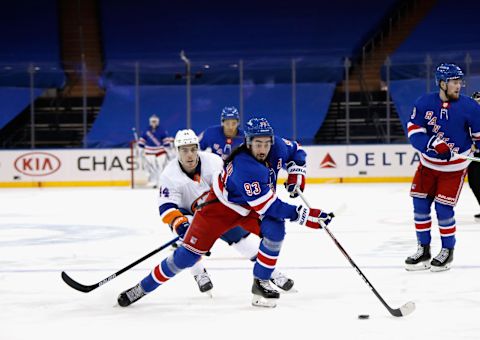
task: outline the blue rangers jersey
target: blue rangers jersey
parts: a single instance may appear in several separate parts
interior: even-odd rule
[[[140,138],[138,142],[138,146],[145,149],[145,154],[150,155],[158,155],[166,152],[164,147],[170,147],[173,143],[173,138],[168,136],[166,131],[161,128],[160,126],[155,129],[150,129],[145,132]]]
[[[234,157],[233,161],[226,164],[218,179],[213,182],[213,190],[220,201],[225,205],[243,216],[247,216],[252,209],[260,215],[266,215],[281,219],[294,219],[297,217],[296,206],[282,202],[276,195],[276,185],[278,172],[282,168],[286,168],[286,164],[292,161],[301,166],[305,165],[306,153],[297,143],[275,136],[274,142],[267,158],[266,162],[258,162],[247,150],[243,150]]]
[[[437,159],[426,154],[430,139],[434,136],[445,141],[453,152],[465,155],[470,155],[472,143],[480,144],[480,106],[472,99],[464,95],[460,95],[459,99],[454,101],[443,102],[437,92],[424,95],[417,99],[412,112],[409,122],[407,123],[408,137],[413,147],[421,153],[420,161],[425,166],[437,170],[450,172],[462,170],[466,168],[470,161],[454,157],[449,161]]]
[[[199,135],[200,149],[210,151],[222,157],[223,161],[230,155],[231,151],[243,143],[244,138],[244,134],[243,130],[239,128],[236,136],[232,138],[227,138],[224,134],[222,125],[216,125],[208,128]]]

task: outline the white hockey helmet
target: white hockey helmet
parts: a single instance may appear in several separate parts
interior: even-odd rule
[[[153,114],[153,115],[149,117],[149,125],[154,128],[158,127],[160,122],[160,118],[157,115]]]
[[[193,130],[189,129],[185,129],[183,130],[179,130],[176,134],[174,143],[177,150],[177,152],[180,146],[196,144],[199,149],[199,140],[197,136]]]

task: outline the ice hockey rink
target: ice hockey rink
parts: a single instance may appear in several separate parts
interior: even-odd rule
[[[204,259],[214,285],[213,298],[201,294],[189,272],[185,271],[129,308],[117,307],[116,298],[121,291],[134,285],[172,250],[167,249],[90,293],[77,292],[62,282],[60,274],[63,269],[74,279],[84,284],[93,284],[105,278],[173,238],[168,227],[160,222],[157,210],[155,189],[133,190],[125,188],[25,189],[0,189],[0,340],[29,339],[135,339],[148,337],[154,339],[387,339],[480,339],[480,259],[477,248],[480,243],[480,225],[474,222],[473,215],[480,210],[466,183],[456,210],[457,243],[453,268],[446,272],[406,272],[403,267],[404,258],[416,250],[408,183],[392,184],[335,184],[307,185],[305,194],[313,206],[336,212],[337,216],[330,225],[331,231],[389,305],[395,309],[409,301],[415,301],[416,309],[410,316],[399,318],[391,316],[335,245],[324,230],[313,230],[288,222],[286,237],[277,267],[295,280],[296,293],[283,293],[275,309],[264,309],[251,306],[252,263],[240,257],[221,240],[216,243],[209,258]],[[435,256],[441,246],[436,226],[433,230],[432,250]],[[369,320],[358,320],[358,314],[370,314]],[[282,187],[278,194],[288,200]]]

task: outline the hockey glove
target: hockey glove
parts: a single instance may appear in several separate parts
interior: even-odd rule
[[[284,183],[285,187],[290,194],[290,197],[293,198],[298,197],[297,191],[299,190],[303,193],[305,186],[306,166],[299,166],[294,162],[292,161],[287,164],[287,171],[288,175],[287,182]]]
[[[474,157],[480,157],[480,148],[475,144],[472,145],[472,150],[474,153]]]
[[[181,239],[183,239],[185,235],[188,228],[189,228],[190,224],[186,216],[179,216],[174,219],[170,225],[170,228],[174,231],[179,235]]]
[[[324,227],[328,225],[334,216],[333,213],[327,213],[323,212],[319,209],[313,209],[315,208],[309,209],[308,207],[304,207],[301,205],[297,207],[297,212],[298,216],[296,220],[293,221],[311,228],[315,229],[319,229]]]
[[[435,136],[432,136],[427,145],[427,150],[426,154],[430,156],[432,156],[439,159],[449,161],[453,156],[453,152],[450,148],[446,142],[441,139],[439,139]],[[435,151],[436,154],[432,154],[430,151]]]

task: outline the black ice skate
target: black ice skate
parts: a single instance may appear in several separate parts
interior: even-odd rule
[[[430,261],[431,257],[430,250],[430,245],[424,245],[418,244],[417,252],[409,257],[405,261],[405,269],[408,271],[413,271],[426,270],[431,267]]]
[[[431,264],[431,271],[434,272],[438,272],[448,270],[450,269],[451,263],[453,260],[453,255],[454,249],[442,248],[438,255],[432,259]]]
[[[212,296],[211,291],[213,287],[213,284],[208,274],[204,268],[204,272],[200,274],[194,276],[195,279],[198,285],[200,292],[205,293],[207,293],[211,298]]]
[[[294,285],[294,281],[282,273],[278,271],[274,271],[270,280],[271,282],[281,289],[285,291],[290,291]]]
[[[474,219],[476,222],[480,222],[480,214],[476,214],[475,216],[474,214]]]
[[[137,301],[141,298],[146,295],[139,282],[139,284],[123,292],[119,295],[117,300],[119,305],[123,307],[126,307]]]
[[[254,278],[252,289],[253,296],[252,303],[253,306],[273,308],[277,306],[275,300],[279,298],[280,296],[279,292],[272,288],[270,284],[269,280],[262,280]]]

